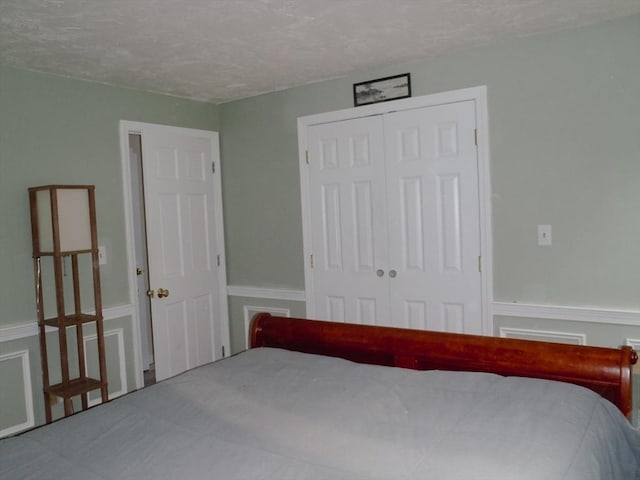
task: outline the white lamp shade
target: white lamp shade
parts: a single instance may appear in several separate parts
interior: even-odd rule
[[[91,236],[91,228],[88,190],[84,188],[63,188],[37,190],[36,195],[38,218],[38,226],[39,248],[41,252],[53,252],[54,248],[53,233],[53,221],[51,199],[51,191],[55,196],[57,205],[58,227],[60,246],[60,252],[67,252],[92,249]]]

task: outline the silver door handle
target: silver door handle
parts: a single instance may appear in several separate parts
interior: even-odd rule
[[[389,271],[389,277],[394,278],[395,278],[397,274],[396,270],[393,270],[393,269]]]
[[[384,274],[384,270],[380,269],[379,268],[376,272],[376,274],[378,277],[382,277]]]

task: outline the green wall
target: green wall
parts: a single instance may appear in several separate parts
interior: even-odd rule
[[[126,120],[218,131],[220,126],[219,108],[215,105],[167,96],[87,82],[0,66],[0,215],[0,333],[9,326],[34,324],[36,316],[31,250],[31,238],[27,192],[27,187],[45,184],[95,184],[99,243],[106,246],[108,263],[101,268],[103,307],[107,308],[129,303],[126,266],[125,230],[119,133],[119,120]],[[135,380],[131,317],[105,320],[105,331],[121,333],[107,337],[107,356],[110,391],[120,392],[135,389]],[[17,359],[0,362],[0,431],[24,421],[25,401],[21,385],[23,372]],[[35,335],[7,341],[0,336],[0,357],[24,350],[29,351],[29,358],[35,420],[36,424],[44,422],[38,341]],[[126,374],[122,385],[118,342],[122,339]],[[52,348],[51,366],[57,365],[56,350]],[[61,407],[56,406],[56,415],[60,415]],[[10,384],[17,388],[4,388]]]
[[[640,15],[579,29],[538,36],[435,58],[424,62],[364,72],[349,77],[300,87],[221,105],[224,206],[229,284],[304,289],[296,118],[300,116],[352,107],[351,87],[354,82],[410,71],[414,96],[480,85],[488,87],[493,222],[494,294],[495,301],[639,310],[640,306],[640,176],[640,136],[637,131],[640,108]],[[537,247],[537,224],[553,225],[553,246]]]
[[[218,131],[220,126],[218,108],[210,104],[36,73],[0,66],[0,206],[0,273],[0,326],[35,321],[35,310],[27,188],[36,185],[61,183],[96,184],[96,195],[99,242],[108,246],[108,263],[102,270],[103,303],[105,307],[128,302],[123,200],[119,132],[119,120],[128,120]]]

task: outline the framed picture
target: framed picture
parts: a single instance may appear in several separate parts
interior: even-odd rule
[[[410,97],[411,95],[410,73],[406,73],[399,75],[381,78],[354,84],[353,86],[354,106],[359,106]]]

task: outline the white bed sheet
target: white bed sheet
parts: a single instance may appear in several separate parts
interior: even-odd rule
[[[207,365],[82,413],[13,438],[0,441],[0,478],[4,480],[57,478],[73,480],[133,479],[352,480],[376,479],[469,480],[640,480],[640,435],[610,402],[583,388],[563,383],[476,373],[430,371],[426,372],[358,364],[338,359],[262,347]]]

